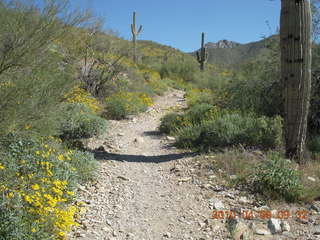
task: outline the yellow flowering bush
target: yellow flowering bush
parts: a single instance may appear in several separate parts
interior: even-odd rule
[[[14,84],[12,82],[8,81],[3,81],[5,82],[0,82],[0,89],[3,88],[8,88],[14,86]]]
[[[67,102],[70,103],[79,103],[83,104],[93,111],[95,113],[100,112],[102,109],[98,101],[98,100],[93,97],[85,90],[81,88],[77,87],[75,88],[74,88],[72,92],[66,94],[65,97]]]
[[[133,92],[121,92],[114,94],[109,97],[106,98],[106,114],[108,118],[115,119],[123,119],[132,114],[136,114],[144,111],[153,104],[153,102],[151,98],[145,93]]]
[[[191,107],[197,104],[202,103],[206,103],[211,104],[213,103],[214,95],[215,94],[212,90],[208,89],[204,89],[192,88],[191,90],[187,92],[186,97],[186,101],[189,107]]]
[[[159,73],[155,71],[148,69],[143,69],[138,71],[144,76],[144,78],[147,82],[158,81],[161,77]]]
[[[80,206],[74,203],[75,189],[77,182],[83,182],[92,178],[97,165],[92,154],[75,151],[70,150],[61,146],[61,141],[52,137],[48,139],[42,139],[19,137],[14,136],[1,143],[0,162],[0,236],[5,236],[5,239],[66,239],[66,234],[74,227],[78,226],[77,219],[80,212]]]

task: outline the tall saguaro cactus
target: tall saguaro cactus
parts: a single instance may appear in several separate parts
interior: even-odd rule
[[[142,26],[141,24],[139,28],[137,31],[136,24],[136,12],[133,12],[133,23],[131,25],[132,38],[133,46],[133,59],[135,63],[137,59],[136,51],[137,47],[135,46],[137,45],[136,41],[137,37],[142,30]]]
[[[204,71],[204,67],[206,62],[208,58],[208,54],[206,48],[205,49],[204,39],[204,35],[205,35],[202,31],[201,46],[200,50],[196,52],[197,56],[197,59],[200,64],[200,70],[203,71]]]
[[[281,54],[281,78],[284,101],[284,131],[286,154],[287,158],[292,158],[302,164],[306,138],[307,126],[307,119],[309,108],[309,103],[311,87],[311,9],[309,0],[281,0],[280,38]]]

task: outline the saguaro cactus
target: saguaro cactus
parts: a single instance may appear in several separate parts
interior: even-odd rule
[[[309,103],[311,87],[311,9],[309,0],[281,0],[280,38],[281,54],[281,79],[283,91],[284,105],[284,131],[286,154],[288,158],[296,159],[300,164],[303,160],[303,155],[305,144],[307,125],[307,119],[309,108]]]
[[[132,39],[133,45],[133,59],[135,63],[137,59],[136,51],[137,47],[135,46],[137,45],[136,42],[137,37],[142,30],[142,26],[141,24],[139,28],[137,31],[136,24],[136,12],[133,12],[133,24],[131,24]]]
[[[208,58],[208,54],[204,44],[204,35],[205,35],[202,31],[201,46],[200,50],[196,52],[197,56],[197,59],[200,64],[200,70],[203,71],[204,71],[204,67],[206,62]]]

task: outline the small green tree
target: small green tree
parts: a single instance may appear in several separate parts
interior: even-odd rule
[[[42,63],[46,57],[45,53],[54,41],[58,41],[69,30],[70,26],[76,26],[85,22],[89,18],[89,14],[79,14],[75,12],[70,12],[68,8],[68,1],[64,0],[57,0],[41,1],[43,6],[40,9],[35,3],[16,0],[8,1],[4,0],[0,0],[0,27],[1,31],[0,40],[0,74],[9,71],[13,71],[21,69],[25,67],[38,65]]]

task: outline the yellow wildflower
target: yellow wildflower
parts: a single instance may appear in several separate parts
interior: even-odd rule
[[[10,199],[14,197],[14,193],[12,192],[11,192],[7,194],[7,198]]]
[[[33,186],[32,184],[32,189],[35,190],[35,191],[40,189],[39,185],[38,184],[34,184]]]
[[[30,197],[29,195],[26,195],[24,198],[26,202],[30,203],[30,205],[33,201]]]
[[[67,191],[67,194],[71,196],[74,196],[74,192],[72,191]]]
[[[65,235],[65,233],[61,231],[57,234],[61,237],[64,237]]]

